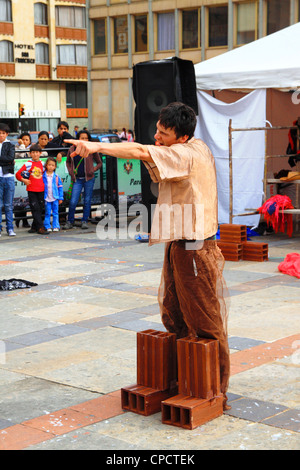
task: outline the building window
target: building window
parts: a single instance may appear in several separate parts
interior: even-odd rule
[[[11,0],[0,0],[0,21],[3,22],[11,22],[12,20],[12,15]]]
[[[101,54],[106,54],[106,20],[104,19],[94,20],[94,52],[96,55]]]
[[[35,47],[35,50],[36,64],[49,64],[49,48],[48,44],[44,43],[37,43]]]
[[[127,16],[124,16],[120,17],[114,18],[114,52],[115,54],[122,53],[127,53],[128,51],[128,27]]]
[[[86,108],[88,107],[87,102],[87,85],[84,83],[73,83],[71,84],[66,84],[66,94],[67,108]]]
[[[161,13],[157,15],[157,51],[170,50],[175,50],[175,17],[173,12],[168,13]]]
[[[209,47],[219,46],[223,46],[227,45],[228,41],[228,6],[222,6],[220,7],[213,7],[209,8]]]
[[[268,0],[267,5],[267,34],[271,34],[290,25],[290,0],[271,0],[273,1]]]
[[[200,48],[200,37],[199,28],[200,22],[199,20],[200,16],[200,12],[197,8],[193,10],[182,10],[182,49]]]
[[[35,3],[34,6],[34,24],[37,25],[46,25],[48,24],[47,5],[42,3]]]
[[[71,45],[61,45],[57,46],[57,61],[58,65],[74,65],[87,66],[87,46],[83,45],[75,45],[69,44]]]
[[[256,3],[250,3],[237,4],[237,45],[244,44],[254,41],[256,38],[256,33],[257,29],[256,24],[257,24],[256,15]]]
[[[13,45],[13,43],[9,41],[3,40],[5,41],[0,41],[0,62],[8,63],[9,62],[14,62]]]
[[[146,52],[148,49],[148,32],[147,15],[142,15],[140,16],[135,16],[134,20],[135,28],[135,52]]]
[[[86,28],[86,13],[85,8],[69,6],[55,6],[56,16],[56,26],[74,28],[82,29]]]

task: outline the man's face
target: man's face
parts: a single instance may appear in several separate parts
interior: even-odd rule
[[[0,143],[3,143],[7,137],[8,135],[5,131],[1,130],[0,131]]]
[[[173,128],[167,128],[167,129],[161,125],[159,121],[158,121],[156,126],[157,128],[154,138],[158,143],[159,145],[170,146],[177,143],[183,143],[187,141],[188,140],[188,136],[187,135],[177,138],[177,137]]]
[[[68,132],[68,128],[66,126],[62,125],[58,128],[58,134],[61,136],[64,132]]]

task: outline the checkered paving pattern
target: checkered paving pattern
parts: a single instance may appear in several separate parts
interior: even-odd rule
[[[300,280],[279,273],[277,267],[287,253],[300,251],[300,237],[289,238],[279,235],[258,238],[269,244],[269,260],[263,262],[243,261],[226,261],[225,276],[229,290],[229,343],[231,354],[231,372],[229,399],[232,408],[216,419],[191,431],[171,428],[161,423],[160,413],[147,417],[134,415],[121,409],[120,388],[136,382],[136,332],[151,328],[165,331],[160,319],[157,298],[163,255],[163,246],[152,246],[132,240],[98,240],[93,226],[87,231],[76,229],[43,237],[19,229],[14,240],[2,236],[0,243],[0,279],[20,278],[37,283],[35,288],[0,293],[1,302],[0,369],[0,450],[46,449],[299,449],[300,414],[299,391],[299,328]]]

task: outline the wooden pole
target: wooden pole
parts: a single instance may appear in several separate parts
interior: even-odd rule
[[[232,164],[232,119],[230,119],[229,122],[229,223],[232,224],[233,216],[233,185]]]

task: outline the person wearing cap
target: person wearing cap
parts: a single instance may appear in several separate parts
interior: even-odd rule
[[[226,285],[223,278],[224,257],[217,245],[215,237],[218,227],[217,209],[218,205],[215,162],[210,150],[202,140],[194,138],[196,115],[192,108],[182,103],[174,102],[162,109],[159,115],[155,137],[157,145],[143,145],[136,142],[108,144],[78,141],[68,141],[77,148],[71,156],[79,155],[86,158],[90,153],[97,152],[119,158],[142,160],[147,168],[153,182],[159,183],[159,193],[152,223],[149,245],[165,242],[164,264],[158,298],[161,311],[162,321],[167,330],[180,338],[189,336],[219,340],[221,391],[223,395],[223,408],[228,410],[227,399],[227,391],[229,383],[230,366],[227,327],[227,311],[225,301],[225,293]]]

